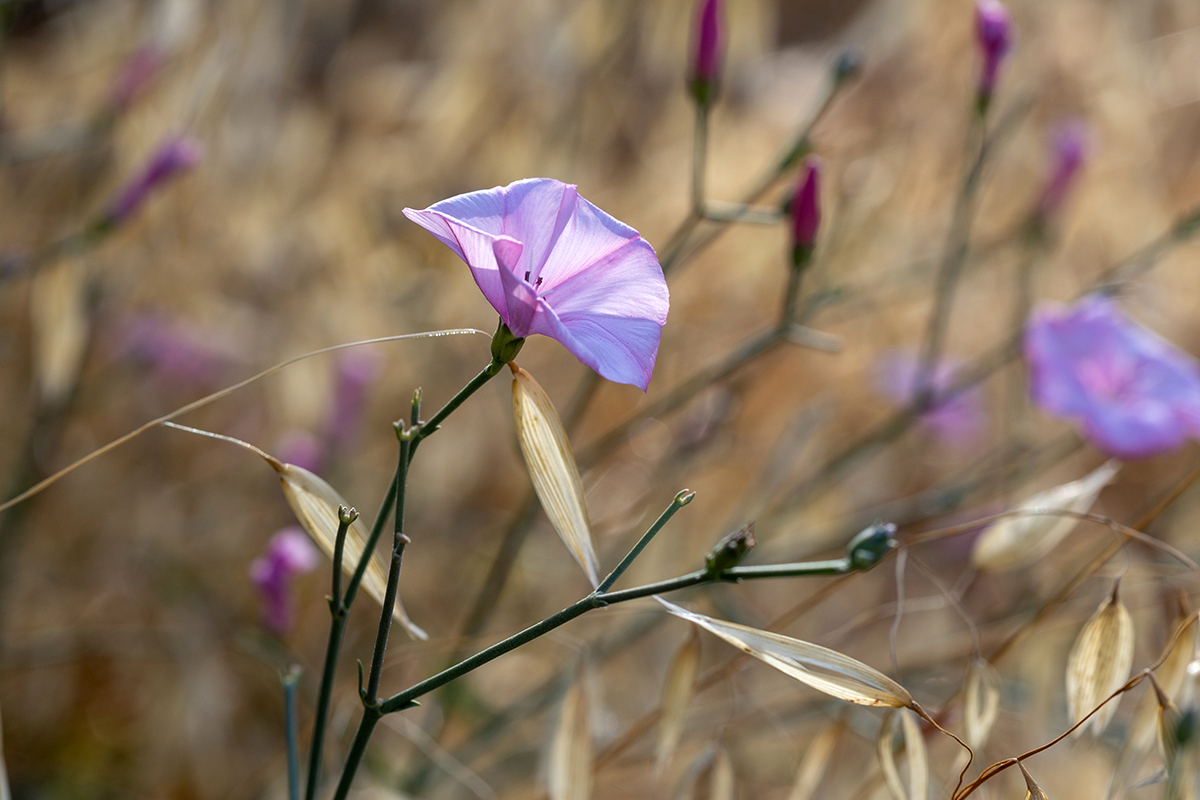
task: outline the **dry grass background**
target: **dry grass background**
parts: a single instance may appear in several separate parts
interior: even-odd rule
[[[35,447],[42,469],[55,469],[162,412],[291,355],[342,341],[447,327],[494,328],[494,316],[461,263],[399,211],[534,174],[560,178],[661,246],[687,209],[692,114],[682,87],[690,3],[680,0],[437,2],[430,0],[46,0],[18,5],[16,29],[3,43],[3,125],[10,142],[46,142],[55,128],[93,118],[120,63],[140,45],[155,41],[168,55],[160,75],[110,130],[54,156],[0,166],[0,245],[18,253],[80,228],[168,132],[188,132],[206,145],[202,166],[154,198],[135,223],[94,248],[0,288],[0,475],[18,468],[40,381],[78,382],[60,436]],[[880,354],[919,342],[962,165],[976,61],[967,0],[879,0],[856,9],[814,0],[729,0],[729,77],[711,129],[710,194],[733,200],[766,168],[818,97],[836,46],[859,47],[866,69],[815,129],[814,145],[826,164],[826,223],[809,289],[843,287],[845,296],[810,322],[844,343],[837,355],[792,346],[771,353],[673,413],[638,426],[627,444],[584,474],[602,562],[610,564],[683,486],[699,492],[630,573],[639,582],[690,571],[720,534],[757,516],[761,561],[833,553],[861,521],[897,512],[896,502],[988,470],[1006,433],[1003,374],[986,384],[989,424],[978,443],[954,449],[914,431],[804,503],[783,504],[788,492],[891,409],[871,388]],[[0,586],[0,693],[6,754],[16,797],[283,797],[282,708],[276,675],[255,656],[256,601],[245,570],[272,532],[292,521],[272,472],[243,450],[158,429],[53,486],[5,528]],[[1037,273],[1037,295],[1061,299],[1165,229],[1200,196],[1200,10],[1188,0],[1013,0],[1018,45],[1003,75],[999,110],[1029,102],[1028,112],[996,152],[981,195],[974,257],[951,322],[951,354],[965,360],[1004,339],[1018,246],[1012,231],[1029,209],[1046,168],[1048,131],[1068,115],[1088,120],[1094,152]],[[430,642],[393,641],[383,687],[394,692],[441,666],[528,482],[512,436],[507,381],[494,381],[421,450],[410,485],[411,537],[400,593]],[[583,656],[597,746],[604,747],[658,702],[668,661],[687,631],[673,619],[606,660],[588,645],[658,612],[647,602],[591,615],[471,676],[461,711],[443,727],[436,697],[405,717],[437,735],[499,797],[538,794],[554,709],[513,719],[487,747],[461,751],[475,727]],[[596,797],[667,796],[692,757],[716,739],[731,750],[740,797],[784,798],[807,742],[840,708],[761,665],[747,665],[697,698],[680,754],[662,779],[652,775],[654,734],[642,737],[597,775]],[[733,228],[671,277],[672,312],[648,397],[628,386],[602,386],[574,438],[583,447],[766,324],[786,279],[783,229]],[[381,370],[357,435],[330,455],[322,473],[369,518],[388,480],[396,446],[389,427],[417,385],[436,406],[487,362],[487,338],[478,336],[376,345]],[[1005,680],[1003,712],[986,763],[1046,741],[1068,724],[1062,685],[1067,646],[1111,584],[1094,578],[998,666]],[[276,450],[291,432],[318,430],[329,409],[336,358],[309,359],[182,421]],[[920,702],[934,708],[958,686],[972,642],[963,620],[911,561],[897,656]],[[586,590],[575,566],[540,515],[477,648],[561,608]],[[786,629],[886,668],[896,581],[890,567],[855,581]],[[963,601],[991,644],[1034,613],[1111,534],[1091,527],[1030,570],[977,580]],[[1192,352],[1200,352],[1198,251],[1183,245],[1124,293],[1131,313]],[[1053,798],[1101,797],[1135,704],[1127,700],[1107,739],[1064,743],[1030,764]],[[1152,661],[1165,639],[1174,587],[1198,588],[1152,552],[1132,546],[1124,594],[1137,620],[1137,667]],[[173,322],[210,347],[219,367],[189,379],[152,373],[121,349],[123,325],[148,312]],[[715,588],[684,599],[717,615],[761,626],[824,584],[791,580]],[[1194,447],[1127,467],[1097,509],[1129,523],[1192,468],[1198,453]],[[301,735],[305,742],[328,621],[324,569],[299,582],[300,621],[287,644],[304,667]],[[877,714],[853,710],[821,796],[882,797],[882,787],[859,788],[872,769]],[[400,730],[377,731],[361,790],[392,797],[430,762]],[[345,643],[332,727],[343,747],[357,712],[352,659],[369,657],[376,612],[360,600]],[[531,339],[519,359],[564,406],[585,370],[554,341]],[[1085,446],[1029,473],[1017,494],[1079,477],[1103,459]],[[1185,494],[1150,532],[1195,553],[1196,497]],[[960,578],[969,548],[962,537],[914,551],[948,585]],[[989,512],[1011,487],[992,479],[949,517],[906,521],[912,531]],[[420,797],[469,797],[472,791],[438,765],[426,777]],[[932,739],[935,795],[945,797],[956,749]],[[722,663],[733,651],[707,637],[704,666]],[[1060,438],[1067,427],[1039,416],[1038,441]],[[990,796],[1022,791],[1006,773]]]

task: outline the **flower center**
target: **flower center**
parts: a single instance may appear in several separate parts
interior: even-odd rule
[[[540,275],[532,284],[535,290],[539,288],[543,281],[543,279]],[[526,271],[524,275],[524,280],[529,283],[532,271]]]
[[[1118,356],[1108,359],[1090,359],[1082,362],[1078,367],[1078,377],[1086,390],[1104,399],[1116,400],[1128,395],[1133,386],[1136,375],[1136,365],[1131,359]]]

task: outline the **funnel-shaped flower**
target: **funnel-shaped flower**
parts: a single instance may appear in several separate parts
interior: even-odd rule
[[[722,0],[698,0],[695,6],[690,55],[690,70],[689,81],[694,97],[699,104],[706,105],[714,99],[720,76],[725,39]]]
[[[812,253],[821,218],[820,199],[820,162],[815,156],[809,156],[805,161],[801,174],[801,180],[791,201],[790,212],[792,226],[793,264],[799,266],[808,260]]]
[[[1030,372],[1030,389],[1034,402],[1049,413],[1075,421],[1094,445],[1113,457],[1138,459],[1176,448],[1188,438],[1200,438],[1200,366],[1195,359],[1126,317],[1117,302],[1105,297],[1088,297],[1069,307],[1046,304],[1036,310],[1025,330],[1024,349]]]
[[[1012,28],[1010,16],[1005,6],[998,0],[977,0],[975,17],[977,42],[983,58],[982,68],[978,86],[978,94],[981,108],[985,108],[993,93],[1000,66],[1011,47],[1012,39]]]
[[[481,291],[516,338],[539,333],[556,339],[584,363],[609,380],[648,388],[669,306],[668,288],[653,248],[634,230],[577,195],[576,187],[552,179],[536,178],[449,198],[421,211],[406,208],[403,213],[447,245],[468,265]]]
[[[291,613],[289,589],[291,580],[295,575],[313,570],[319,565],[320,555],[303,530],[292,527],[280,530],[271,538],[264,553],[252,562],[249,571],[250,578],[259,590],[262,602],[261,612],[263,625],[277,635],[283,635],[291,624]]]

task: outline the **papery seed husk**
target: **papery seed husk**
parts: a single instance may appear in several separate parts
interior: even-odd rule
[[[1068,516],[1044,515],[1031,513],[1003,518],[991,525],[976,539],[971,556],[972,563],[978,570],[1008,570],[1030,565],[1045,556],[1078,525],[1079,519]],[[1120,466],[1115,460],[1110,460],[1083,478],[1050,489],[1034,495],[1019,504],[1013,511],[1065,511],[1079,514],[1088,512],[1103,488],[1114,478]]]
[[[799,766],[787,800],[812,800],[828,766],[833,748],[841,732],[841,724],[831,723],[821,730],[808,746]]]
[[[1174,644],[1161,665],[1154,673],[1159,685],[1166,696],[1174,700],[1178,698],[1187,672],[1187,666],[1194,656],[1197,644],[1197,621],[1190,615],[1184,615],[1174,622],[1168,641],[1174,640]],[[1140,752],[1148,748],[1154,737],[1160,707],[1155,692],[1147,691],[1142,699],[1132,725],[1130,737],[1131,746]]]
[[[1117,690],[1128,680],[1132,665],[1134,641],[1133,623],[1129,612],[1116,596],[1115,592],[1101,604],[1093,616],[1085,624],[1070,651],[1066,676],[1067,695],[1073,722],[1077,723]],[[1079,731],[1091,730],[1096,735],[1101,734],[1115,714],[1120,698],[1116,697],[1095,714]]]
[[[534,378],[525,370],[510,364],[513,370],[513,402],[514,420],[521,451],[535,491],[550,522],[594,586],[598,585],[598,565],[582,483],[566,431],[550,398]]]
[[[709,773],[707,800],[735,800],[736,794],[736,778],[731,757],[725,747],[719,746],[716,751]]]
[[[999,712],[1000,704],[1000,677],[994,668],[983,658],[974,658],[969,666],[965,683],[964,702],[964,726],[967,743],[974,751],[985,745]]]
[[[877,751],[886,786],[895,800],[927,800],[929,774],[927,753],[923,736],[915,714],[907,709],[898,709],[888,715],[881,727],[877,743]],[[907,788],[903,782],[895,760],[893,741],[897,726],[901,729],[909,775]]]
[[[40,399],[51,405],[65,402],[74,389],[87,348],[89,323],[88,318],[86,276],[82,263],[77,259],[69,259],[40,270],[32,279],[30,305],[33,357]]]
[[[1017,762],[1027,785],[1027,791],[1026,800],[1049,800],[1047,795],[1037,783],[1026,769],[1023,763]]]
[[[298,466],[284,463],[262,454],[279,475],[285,498],[303,528],[329,559],[333,558],[339,521],[338,506],[351,507],[332,486],[318,476]],[[348,575],[353,575],[370,534],[359,519],[350,525],[344,543],[342,569]],[[361,588],[378,603],[383,604],[386,593],[387,572],[378,553],[372,553],[361,582]],[[410,620],[398,596],[393,611],[395,620],[415,639],[428,640],[428,634]]]
[[[586,699],[581,680],[578,676],[564,697],[556,730],[551,745],[549,765],[549,800],[589,800],[592,775],[592,744]]]
[[[664,688],[663,711],[659,728],[660,732],[657,753],[656,770],[660,775],[668,764],[682,736],[689,706],[693,697],[700,664],[701,644],[697,628],[691,627],[687,638],[677,651],[671,663]]]
[[[825,647],[778,634],[718,620],[684,609],[660,598],[656,598],[670,613],[693,622],[748,654],[772,666],[806,685],[837,698],[860,705],[898,708],[913,706],[911,695],[903,686],[880,672],[850,657]]]

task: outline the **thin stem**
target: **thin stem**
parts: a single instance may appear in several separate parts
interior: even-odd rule
[[[364,713],[351,748],[348,753],[346,765],[341,777],[334,796],[334,800],[345,800],[348,794],[359,764],[364,754],[368,743],[375,727],[383,715],[377,706],[364,708]]]
[[[599,585],[596,590],[600,595],[606,593],[616,581],[627,569],[656,535],[674,515],[677,511],[690,503],[696,494],[687,490],[683,490],[675,496],[671,504],[660,516],[612,571]]]
[[[693,143],[692,182],[692,215],[699,218],[705,216],[705,181],[707,162],[707,139],[709,116],[709,105],[705,103],[696,103],[695,133]]]
[[[467,399],[492,378],[500,372],[504,365],[501,361],[494,359],[426,422],[416,427],[409,459],[415,452],[418,443],[436,431],[441,423]]]
[[[284,692],[286,746],[287,750],[288,790],[289,800],[300,800],[300,786],[298,748],[297,715],[297,685],[300,672],[297,666],[287,673],[280,676]]]
[[[394,542],[388,578],[364,701],[364,705],[368,707],[376,705],[384,658],[391,626],[404,550],[410,541],[403,531],[406,483],[414,430],[410,428],[400,432],[400,449],[398,466],[399,478],[396,485]]]
[[[350,509],[340,505],[338,510],[339,524],[335,537],[330,602],[332,607],[340,608],[342,604],[341,584],[343,571],[344,545],[349,528],[355,517],[348,516]]]

